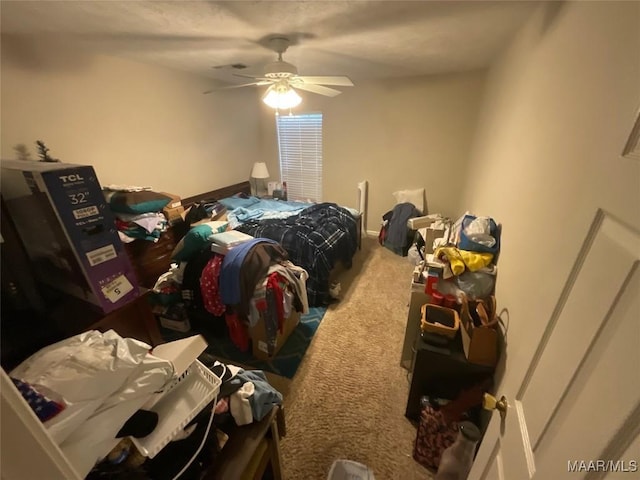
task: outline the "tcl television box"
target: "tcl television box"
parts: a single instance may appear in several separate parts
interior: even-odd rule
[[[107,204],[94,169],[90,166],[50,162],[24,161],[3,161],[1,165],[1,192],[11,218],[14,223],[32,264],[36,279],[46,285],[96,304],[106,314],[124,305],[140,294],[134,271],[117,232],[113,215]]]

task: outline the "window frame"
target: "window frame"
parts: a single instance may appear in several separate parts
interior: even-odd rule
[[[276,116],[276,128],[281,182],[287,182],[287,200],[321,202],[323,193],[322,185],[323,171],[323,112],[308,112],[306,113]]]

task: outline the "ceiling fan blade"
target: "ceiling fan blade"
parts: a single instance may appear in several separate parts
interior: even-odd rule
[[[302,80],[306,84],[320,84],[324,85],[347,86],[354,86],[354,85],[350,78],[346,76],[298,76],[295,78]]]
[[[269,78],[257,75],[253,75],[243,74],[234,73],[233,76],[236,76],[245,78],[249,78],[257,80],[266,81],[273,81],[273,79],[269,79]]]
[[[258,81],[250,83],[235,85],[231,85],[227,86],[219,87],[203,92],[203,94],[207,94],[218,91],[238,88],[250,86],[259,86],[271,84],[271,82],[263,81]]]
[[[309,84],[296,84],[292,85],[295,89],[304,90],[326,96],[333,97],[338,95],[342,93],[341,91],[319,85]]]

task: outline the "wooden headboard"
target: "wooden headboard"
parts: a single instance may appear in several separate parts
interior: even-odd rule
[[[209,199],[215,199],[217,200],[222,198],[229,197],[237,193],[251,194],[250,181],[246,181],[239,183],[224,187],[182,199],[182,205],[186,208],[202,200]]]

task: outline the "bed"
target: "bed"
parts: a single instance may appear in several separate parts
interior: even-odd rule
[[[309,306],[322,306],[331,302],[329,279],[332,269],[340,263],[346,268],[350,268],[352,259],[358,248],[360,233],[359,212],[330,202],[316,203],[289,202],[251,197],[249,182],[244,182],[183,200],[188,205],[204,200],[215,199],[227,207],[227,214],[231,227],[255,237],[268,238],[279,242],[287,252],[291,261],[308,271],[307,290]]]

